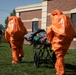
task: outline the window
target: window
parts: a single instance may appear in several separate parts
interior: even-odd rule
[[[32,24],[32,31],[34,31],[38,30],[38,21],[33,21]]]
[[[72,21],[74,25],[76,31],[76,13],[72,13],[71,15]],[[75,37],[76,39],[76,34]]]
[[[72,21],[74,25],[74,26],[76,30],[76,13],[72,13],[71,15]]]

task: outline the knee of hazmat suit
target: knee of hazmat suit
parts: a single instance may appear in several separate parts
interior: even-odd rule
[[[71,20],[71,18],[65,15],[60,11],[58,10],[54,10],[51,14],[50,18],[51,17],[52,24],[47,28],[46,33],[47,38],[48,42],[52,44],[52,51],[53,49],[56,55],[57,60],[56,58],[56,60],[55,67],[58,75],[63,75],[65,71],[64,70],[64,56],[66,53],[71,43],[71,42],[73,39],[75,35],[75,31],[74,26]]]
[[[18,62],[19,58],[19,55],[23,57],[24,55],[23,51],[23,47],[22,47],[24,39],[24,35],[28,33],[20,18],[15,16],[12,16],[8,18],[8,24],[7,28],[5,32],[5,38],[7,42],[10,42],[12,49],[12,59],[13,57],[12,61],[15,62],[13,63]]]

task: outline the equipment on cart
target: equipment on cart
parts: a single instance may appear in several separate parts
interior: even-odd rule
[[[48,63],[52,64],[51,63],[54,65],[56,60],[56,58],[55,54],[51,48],[51,44],[49,43],[48,42],[46,36],[46,31],[42,29],[40,29],[34,32],[31,32],[25,35],[24,37],[26,40],[31,42],[33,46],[34,60],[34,65],[35,63],[36,67],[40,67],[38,66],[43,63],[49,64]],[[44,41],[41,40],[44,39]]]

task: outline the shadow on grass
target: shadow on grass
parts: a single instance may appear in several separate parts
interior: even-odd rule
[[[55,67],[51,64],[42,64],[38,67],[45,68],[50,68],[51,69]]]
[[[54,65],[51,63],[52,64],[40,63],[38,68],[54,68]],[[32,64],[36,67],[35,63],[33,62],[35,61],[23,61],[19,63],[21,63]]]
[[[66,71],[67,75],[76,75],[76,65],[69,64],[65,64]]]
[[[19,62],[22,63],[35,63],[32,61],[21,61],[23,62]]]

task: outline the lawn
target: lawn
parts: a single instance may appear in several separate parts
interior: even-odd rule
[[[48,65],[50,64],[43,64],[39,66],[41,67],[37,68],[36,67],[33,62],[33,55],[32,46],[31,46],[24,44],[23,48],[24,46],[24,53],[25,55],[23,59],[23,62],[15,65],[13,64],[11,64],[11,49],[8,43],[0,43],[0,75],[55,75],[55,70],[53,66],[51,65],[53,64]],[[68,50],[68,51],[65,57],[65,61],[66,75],[76,75],[76,50],[70,50],[72,49]]]

